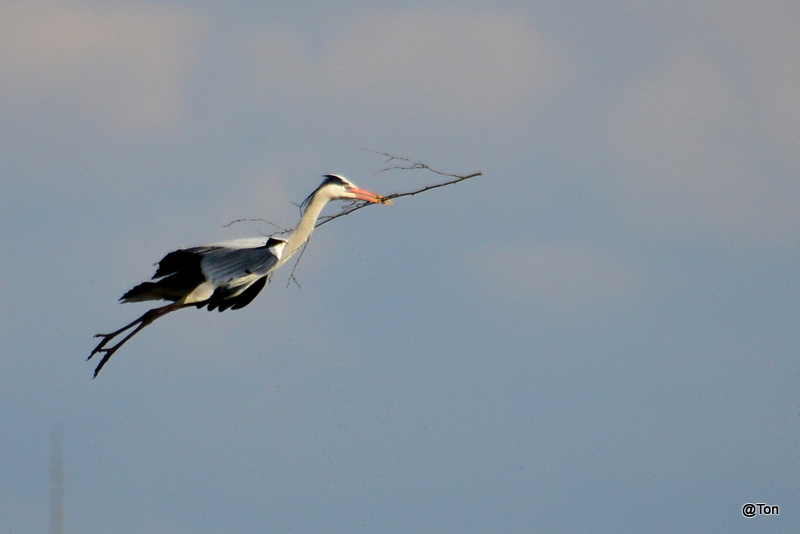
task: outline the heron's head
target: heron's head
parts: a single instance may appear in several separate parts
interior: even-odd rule
[[[366,190],[359,188],[341,175],[328,174],[323,176],[323,180],[319,187],[302,203],[304,207],[316,196],[322,196],[330,200],[362,200],[367,202],[376,203],[391,204],[391,200]]]

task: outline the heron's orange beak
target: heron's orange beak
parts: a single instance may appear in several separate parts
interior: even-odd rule
[[[393,203],[391,200],[366,190],[356,187],[352,187],[348,189],[348,192],[354,195],[356,199],[362,200],[373,203],[380,203],[389,205]]]

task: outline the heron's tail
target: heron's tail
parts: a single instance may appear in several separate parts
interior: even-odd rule
[[[160,282],[144,282],[127,291],[119,300],[124,303],[135,302],[139,302],[151,300],[170,300],[175,301],[182,297],[175,298],[168,289]]]
[[[134,287],[125,293],[119,300],[124,303],[135,302],[141,302],[151,300],[166,300],[175,302],[185,297],[193,291],[199,284],[202,280],[191,279],[181,273],[176,273],[158,281],[152,282],[144,282]]]

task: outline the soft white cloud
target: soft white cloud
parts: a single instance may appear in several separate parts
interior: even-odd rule
[[[797,89],[800,84],[800,34],[797,30],[800,17],[800,4],[792,0],[772,0],[767,2],[741,1],[732,3],[712,1],[686,3],[684,15],[690,19],[687,23],[693,27],[702,27],[703,31],[697,32],[699,45],[720,58],[719,64],[726,65],[737,81],[738,89],[752,107],[759,133],[769,136],[770,140],[783,148],[796,164],[800,164],[799,124],[800,120],[800,93]]]
[[[615,139],[622,156],[631,164],[631,172],[624,184],[626,194],[642,215],[664,214],[687,223],[697,223],[698,216],[709,222],[723,222],[737,218],[749,195],[745,155],[737,151],[738,141],[744,133],[744,103],[739,100],[723,75],[707,60],[688,55],[676,59],[669,65],[650,74],[633,86],[619,108],[615,120]]]
[[[0,107],[12,112],[56,104],[61,107],[72,105],[91,118],[124,130],[138,130],[170,126],[180,118],[186,80],[197,54],[202,28],[200,18],[175,9],[145,4],[124,4],[107,7],[100,4],[89,6],[67,2],[35,2],[5,3],[0,8],[0,68],[3,72],[0,82]]]
[[[642,286],[642,277],[638,269],[624,261],[605,252],[580,245],[543,245],[528,247],[509,247],[501,260],[490,269],[488,276],[482,283],[488,283],[493,293],[505,301],[531,305],[556,313],[582,313],[606,309],[610,307],[627,306],[634,303]]]
[[[431,115],[460,122],[490,124],[532,112],[537,100],[550,91],[559,74],[555,57],[542,36],[525,21],[505,14],[493,12],[464,12],[449,14],[421,11],[379,14],[356,19],[353,23],[332,35],[323,53],[312,57],[296,35],[275,33],[263,36],[257,42],[247,44],[258,49],[261,70],[260,91],[270,100],[306,105],[320,99],[346,106],[352,111],[380,109],[392,114]]]
[[[800,199],[800,92],[796,91],[800,81],[800,36],[790,15],[798,6],[788,2],[720,4],[716,2],[681,4],[680,13],[689,39],[665,61],[657,64],[628,88],[621,97],[610,121],[610,130],[624,174],[612,185],[621,202],[633,211],[642,227],[675,230],[727,242],[795,243],[800,229],[800,212],[796,208]]]

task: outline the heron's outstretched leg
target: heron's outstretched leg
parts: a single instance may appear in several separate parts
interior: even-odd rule
[[[102,338],[100,342],[92,351],[87,360],[91,359],[96,354],[103,353],[103,356],[93,373],[95,378],[113,354],[130,339],[140,331],[160,317],[166,314],[186,306],[186,304],[180,303],[173,303],[167,305],[149,310],[140,317],[127,325],[109,334],[98,334],[94,336]],[[133,327],[133,330],[117,343],[110,347],[106,348],[105,345],[113,339]]]

